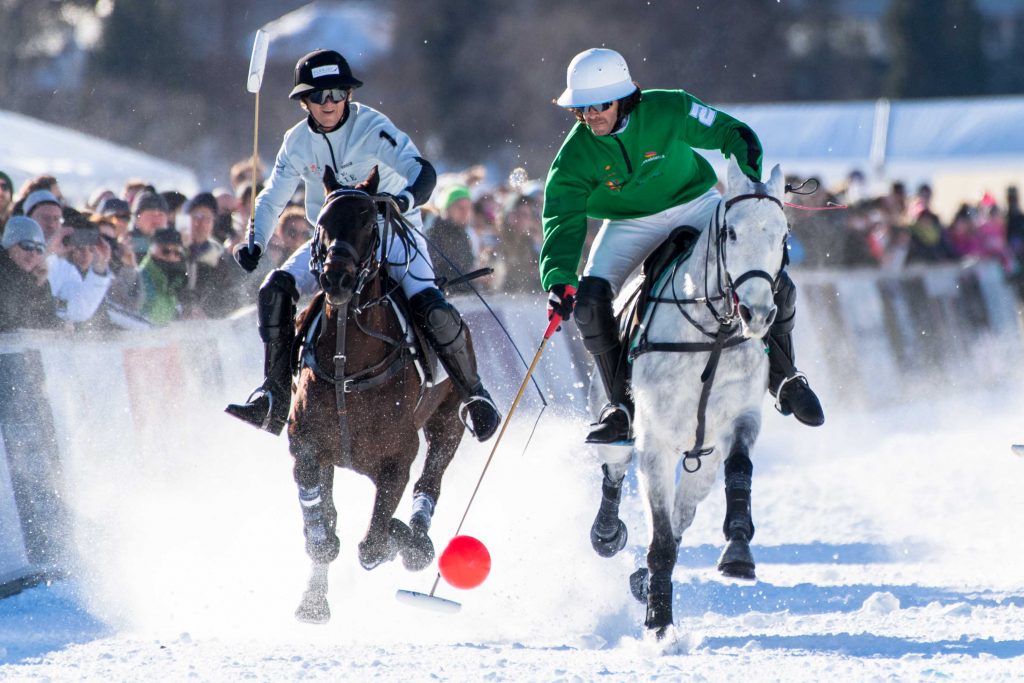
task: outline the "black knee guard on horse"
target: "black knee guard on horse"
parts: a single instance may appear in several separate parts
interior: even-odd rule
[[[227,405],[226,412],[246,422],[276,435],[280,433],[287,422],[291,396],[292,355],[295,333],[295,320],[296,306],[299,296],[294,277],[284,270],[276,269],[269,274],[259,290],[257,309],[259,335],[265,344],[264,383],[250,395],[246,403]]]
[[[580,279],[574,311],[574,319],[580,332],[584,346],[593,357],[607,397],[608,402],[587,438],[587,442],[606,444],[629,441],[631,437],[631,425],[633,406],[628,390],[629,379],[617,322],[612,308],[613,294],[611,284],[603,278],[587,276]]]

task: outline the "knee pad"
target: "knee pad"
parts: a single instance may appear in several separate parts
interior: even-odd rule
[[[267,343],[292,337],[294,332],[295,303],[300,298],[294,277],[286,271],[278,269],[270,273],[261,286],[258,295],[258,305],[257,309],[260,337]]]
[[[778,310],[775,321],[772,327],[773,331],[787,333],[792,332],[795,325],[795,318],[797,294],[796,287],[786,271],[782,270],[779,274],[774,296],[774,302]]]
[[[604,353],[618,346],[618,331],[612,307],[613,298],[611,285],[606,279],[588,276],[581,278],[576,295],[576,303],[574,307],[574,319],[580,332],[585,348],[593,354]]]
[[[436,345],[440,347],[448,347],[465,338],[463,334],[463,322],[459,313],[444,297],[440,290],[433,288],[429,288],[413,296],[409,301],[419,326],[428,333]]]

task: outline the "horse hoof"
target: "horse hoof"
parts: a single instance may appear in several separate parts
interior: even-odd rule
[[[718,569],[725,577],[747,580],[756,580],[754,559],[748,541],[741,536],[730,540],[723,551],[718,563]]]
[[[631,593],[636,600],[646,605],[649,591],[649,570],[645,567],[641,567],[629,576],[630,589]]]
[[[421,571],[431,564],[435,556],[434,546],[426,531],[419,527],[412,529],[409,543],[401,551],[404,568],[410,571]]]
[[[332,562],[338,557],[340,549],[340,539],[335,535],[331,535],[321,540],[307,535],[306,540],[305,549],[308,557],[315,563],[326,564]]]
[[[311,624],[325,624],[330,622],[331,614],[327,598],[321,595],[315,595],[307,592],[295,612],[295,616],[298,621]]]
[[[359,560],[364,569],[371,570],[385,562],[393,561],[398,555],[400,551],[411,543],[413,533],[409,527],[399,520],[393,518],[389,521],[387,534],[383,540],[375,542],[364,539],[359,545]]]
[[[599,556],[606,558],[612,557],[624,548],[627,542],[628,534],[625,524],[620,520],[615,520],[619,523],[614,535],[608,538],[603,538],[598,531],[598,525],[596,521],[591,529],[590,537],[593,548]]]

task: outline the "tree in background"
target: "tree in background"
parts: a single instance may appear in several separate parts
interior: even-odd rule
[[[892,0],[884,19],[888,39],[891,46],[891,59],[882,94],[894,98],[980,95],[986,92],[986,65],[982,48],[982,19],[974,0],[932,0],[926,3],[915,0]]]

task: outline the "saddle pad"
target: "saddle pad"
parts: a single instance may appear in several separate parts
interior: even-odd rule
[[[700,231],[693,227],[684,225],[675,228],[661,245],[644,260],[640,275],[628,284],[620,295],[622,307],[618,314],[620,341],[628,349],[630,342],[643,319],[651,293],[666,271],[678,261],[688,259],[700,235]]]

